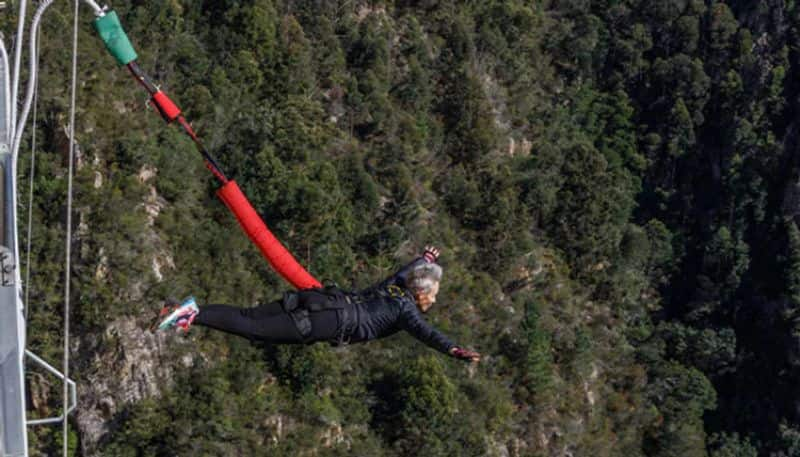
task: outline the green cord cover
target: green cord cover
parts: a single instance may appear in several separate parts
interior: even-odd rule
[[[120,65],[125,65],[137,59],[137,55],[124,30],[115,11],[110,11],[102,17],[97,18],[94,22],[94,26],[109,51],[114,57]]]

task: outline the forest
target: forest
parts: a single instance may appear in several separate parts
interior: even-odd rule
[[[217,185],[190,141],[177,127],[164,125],[134,81],[108,54],[91,26],[92,13],[82,7],[79,39],[72,281],[72,375],[78,384],[79,405],[70,423],[69,446],[74,456],[509,456],[800,457],[800,83],[800,8],[794,0],[416,0],[116,0],[109,5],[118,13],[145,69],[179,105],[228,175],[235,179],[274,232],[316,278],[353,290],[385,278],[431,243],[442,248],[444,275],[438,300],[426,319],[456,341],[483,354],[480,364],[467,364],[433,351],[407,335],[343,347],[263,345],[196,326],[186,336],[152,332],[149,325],[166,298],[193,295],[200,302],[250,306],[274,300],[290,287],[271,270],[215,195]],[[28,130],[20,160],[20,189],[33,179],[33,199],[20,192],[19,215],[33,208],[30,239],[26,222],[20,224],[21,246],[31,241],[28,332],[30,348],[50,361],[62,358],[70,55],[73,5],[61,1],[44,17],[36,119]],[[33,418],[60,414],[59,383],[32,369],[27,380]],[[57,455],[63,443],[58,427],[31,432],[31,456]],[[1,29],[11,35],[17,20],[15,7],[0,13]]]

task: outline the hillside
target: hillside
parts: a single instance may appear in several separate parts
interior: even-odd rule
[[[165,298],[193,295],[201,302],[248,306],[276,299],[288,287],[268,267],[214,194],[216,185],[186,136],[154,115],[138,87],[104,50],[85,11],[80,39],[73,303],[73,355],[81,402],[70,435],[77,456],[245,455],[260,456],[631,456],[800,457],[800,289],[800,156],[798,152],[798,31],[800,12],[794,1],[629,0],[524,2],[520,0],[450,1],[141,0],[112,3],[140,55],[139,62],[182,107],[197,131],[277,235],[316,277],[349,288],[365,287],[390,274],[429,243],[443,248],[443,290],[427,319],[458,342],[485,355],[477,367],[440,355],[404,334],[364,345],[262,346],[197,327],[186,337],[152,333],[147,327]],[[38,108],[33,232],[30,345],[48,360],[61,357],[68,89],[71,6],[64,2],[45,18]],[[36,415],[58,414],[58,387],[35,373],[28,378]],[[61,447],[57,429],[38,429],[32,439],[35,455],[50,455]],[[26,147],[20,188],[30,176]],[[11,31],[15,17],[3,16],[3,30]]]

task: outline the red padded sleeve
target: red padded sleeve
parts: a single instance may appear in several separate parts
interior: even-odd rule
[[[155,106],[166,122],[169,123],[179,116],[181,112],[175,103],[165,94],[161,90],[153,94],[152,99]]]
[[[298,289],[316,288],[321,287],[320,283],[303,268],[292,255],[271,232],[237,185],[235,181],[230,181],[217,191],[218,196],[235,216],[243,229],[252,242],[258,247],[262,254],[282,277]]]

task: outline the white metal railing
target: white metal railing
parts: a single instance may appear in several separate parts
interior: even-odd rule
[[[32,352],[26,349],[25,351],[25,355],[55,376],[62,380],[66,379],[63,374],[45,361]],[[77,399],[76,384],[73,380],[67,379],[66,380],[70,390],[70,405],[67,405],[66,410],[66,414],[68,415],[77,407]],[[57,417],[27,420],[27,426],[50,424],[63,422],[64,418],[64,412],[62,415]]]

